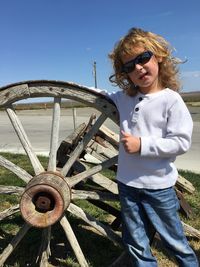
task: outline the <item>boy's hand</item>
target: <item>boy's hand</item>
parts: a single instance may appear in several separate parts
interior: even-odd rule
[[[140,151],[141,145],[141,141],[139,137],[136,137],[130,134],[125,132],[122,129],[121,133],[122,135],[121,142],[123,143],[125,151],[128,153],[135,153]]]

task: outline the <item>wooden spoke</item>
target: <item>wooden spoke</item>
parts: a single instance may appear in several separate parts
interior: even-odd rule
[[[88,224],[95,228],[96,230],[106,237],[114,242],[115,244],[122,245],[122,241],[120,236],[113,231],[108,227],[100,222],[90,215],[82,210],[81,208],[72,203],[71,203],[68,208],[69,213],[70,212],[77,217],[80,218]]]
[[[64,215],[60,221],[60,223],[63,229],[70,244],[74,252],[79,263],[81,267],[89,267],[89,266],[81,249],[78,242],[73,230],[72,229],[70,224],[66,217]]]
[[[101,186],[111,192],[115,194],[118,194],[118,187],[116,182],[114,181],[113,181],[100,173],[99,173],[92,175],[88,178],[97,184]],[[79,173],[81,172],[81,169],[85,169],[87,170],[90,168],[85,163],[81,162],[78,163],[80,164],[73,167],[75,167],[75,171]]]
[[[9,208],[1,212],[0,213],[0,221],[18,212],[19,210],[19,206],[18,204],[13,206],[12,206]]]
[[[92,168],[87,170],[72,177],[68,180],[69,184],[71,187],[73,186],[82,180],[86,178],[103,170],[104,169],[108,168],[112,166],[117,163],[118,156],[116,156],[103,162]]]
[[[48,227],[44,229],[42,233],[42,242],[39,251],[38,256],[36,262],[37,263],[38,261],[40,265],[38,266],[43,267],[47,267],[49,266],[48,261],[50,254],[51,256],[50,245],[51,229],[51,227]]]
[[[60,108],[61,98],[55,98],[54,101],[53,117],[52,122],[51,136],[50,151],[48,169],[48,171],[56,171],[56,160],[58,145],[59,133],[60,115]]]
[[[91,191],[81,190],[76,190],[72,189],[72,200],[79,199],[90,199],[94,200],[109,201],[115,201],[119,200],[118,196],[114,194],[102,192]]]
[[[8,245],[4,250],[0,256],[0,266],[4,266],[3,265],[7,259],[17,246],[27,232],[30,228],[31,226],[27,225],[29,224],[24,224],[23,226],[17,234],[11,241]]]
[[[91,139],[97,132],[101,125],[103,124],[107,117],[106,115],[102,113],[96,121],[88,133],[84,136],[83,140],[79,143],[75,150],[71,153],[69,159],[62,169],[61,173],[63,176],[67,176],[66,175],[73,164],[78,157],[84,149]]]
[[[7,159],[0,155],[0,164],[3,168],[4,167],[14,173],[21,179],[25,182],[27,183],[32,177],[31,175],[21,168],[8,160]]]
[[[100,173],[98,173],[94,175],[89,178],[94,182],[98,184],[109,191],[115,194],[118,194],[118,188],[117,183],[108,178]]]
[[[23,193],[24,189],[23,187],[13,186],[8,186],[0,185],[0,194],[11,195],[21,195]]]
[[[36,175],[44,171],[44,169],[41,164],[33,150],[33,149],[29,140],[22,125],[13,108],[11,107],[10,107],[6,109],[6,110],[9,117],[14,129],[16,132],[21,143],[29,158],[34,169]]]

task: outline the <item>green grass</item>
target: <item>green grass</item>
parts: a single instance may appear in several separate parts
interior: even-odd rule
[[[115,245],[110,241],[104,237],[96,233],[94,230],[81,220],[67,213],[67,217],[72,227],[82,249],[91,267],[101,267],[108,266],[119,256],[122,251],[122,249]],[[8,267],[14,267],[37,266],[34,261],[38,252],[41,240],[41,229],[31,228],[17,247],[8,259],[5,266]],[[52,255],[49,259],[53,266],[70,267],[78,267],[79,265],[73,252],[59,223],[52,226],[51,247]],[[182,216],[183,221],[199,230],[200,230],[200,224],[199,220],[200,216],[200,175],[189,172],[180,171],[179,173],[192,183],[196,190],[194,194],[190,195],[185,193],[184,195],[193,210],[193,216],[190,220]],[[3,250],[16,234],[23,224],[24,222],[19,213],[1,221],[0,222],[0,251],[4,251]],[[78,200],[74,203],[76,204],[103,223],[108,224],[114,219],[111,215],[87,201]],[[169,267],[176,266],[174,262],[168,258],[169,255],[159,242],[155,240],[152,247],[153,252],[158,259],[159,265],[164,267],[171,266]],[[25,183],[12,173],[4,168],[0,167],[0,185],[25,186]],[[22,155],[15,155],[6,153],[2,153],[3,156],[33,175],[33,170],[26,156]],[[1,204],[0,209],[2,211],[14,204],[19,203],[20,198],[15,195],[0,195]],[[194,248],[200,260],[200,241],[194,238],[189,237],[190,244]],[[110,178],[114,179],[115,172],[106,170],[103,174]],[[39,157],[45,169],[47,165],[47,158],[43,157]],[[98,187],[94,184],[90,183],[86,183],[84,188],[91,187]],[[108,203],[118,209],[120,209],[118,202]]]

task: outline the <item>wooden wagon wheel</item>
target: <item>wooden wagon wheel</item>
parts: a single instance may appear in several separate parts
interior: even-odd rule
[[[51,226],[59,221],[79,263],[82,267],[89,266],[73,230],[73,226],[69,225],[68,214],[72,214],[94,228],[103,235],[117,244],[121,245],[121,237],[108,226],[105,225],[88,214],[80,207],[73,203],[73,199],[78,199],[109,200],[113,198],[113,194],[117,194],[117,190],[116,183],[98,173],[103,169],[116,164],[117,160],[116,156],[81,173],[68,177],[67,175],[74,163],[83,151],[91,139],[97,132],[107,118],[110,118],[113,122],[118,123],[118,114],[114,105],[103,96],[86,87],[81,86],[73,83],[53,81],[28,81],[14,84],[0,88],[0,108],[6,111],[14,129],[27,155],[34,170],[34,176],[4,157],[0,155],[0,166],[4,167],[16,175],[27,184],[26,187],[0,186],[0,194],[21,194],[19,205],[12,206],[5,210],[0,212],[0,222],[20,211],[24,224],[16,235],[3,250],[0,256],[0,266],[4,266],[7,260],[15,248],[22,240],[30,228],[34,227],[43,230],[39,259],[35,265],[44,267],[48,266],[48,260],[50,252]],[[50,147],[48,163],[48,168],[44,168],[34,150],[22,124],[15,110],[15,103],[19,100],[36,97],[53,97],[54,99]],[[56,158],[59,136],[59,127],[61,104],[61,99],[71,99],[83,103],[100,111],[100,115],[90,129],[84,136],[75,149],[71,153],[67,161],[59,171],[56,165]],[[111,193],[101,195],[95,192],[81,191],[74,189],[77,184],[84,179],[95,175],[96,179],[95,181],[113,193]]]

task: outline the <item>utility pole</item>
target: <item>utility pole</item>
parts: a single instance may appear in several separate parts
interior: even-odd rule
[[[93,68],[93,72],[95,84],[95,88],[97,88],[97,78],[96,65],[96,61],[94,61]]]

